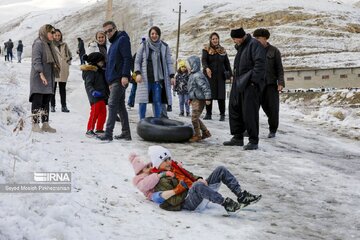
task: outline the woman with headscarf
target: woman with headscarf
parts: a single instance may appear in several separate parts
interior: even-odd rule
[[[231,75],[231,68],[230,64],[225,48],[220,45],[220,40],[219,36],[216,32],[212,32],[209,38],[210,42],[205,47],[202,51],[202,64],[204,73],[207,77],[210,84],[212,95],[212,100],[218,100],[218,105],[220,113],[220,121],[225,121],[225,100],[226,96],[225,89],[225,83],[226,79],[230,79]],[[206,114],[204,118],[206,120],[212,119],[212,102],[210,105],[206,105]]]
[[[51,98],[54,93],[54,83],[55,77],[59,77],[60,66],[55,52],[55,48],[53,42],[55,32],[55,28],[51,24],[46,24],[40,28],[38,38],[34,42],[32,46],[32,58],[30,80],[30,95],[29,100],[32,104],[31,108],[33,116],[32,132],[46,132],[55,133],[57,130],[49,126],[49,103]],[[42,122],[42,126],[40,129],[40,120]]]
[[[57,59],[58,58],[60,66],[60,74],[59,78],[55,78],[55,81],[54,94],[51,99],[51,112],[55,112],[55,108],[56,102],[55,97],[57,85],[58,82],[59,84],[59,89],[61,101],[62,108],[61,111],[64,112],[70,112],[67,107],[66,100],[66,86],[67,80],[69,76],[69,68],[71,64],[72,56],[72,55],[67,44],[63,41],[63,37],[61,32],[59,29],[55,29],[54,40],[53,42],[55,46],[55,51]]]
[[[162,110],[162,102],[172,106],[171,85],[175,85],[175,81],[174,77],[175,73],[172,60],[170,47],[164,42],[160,40],[161,34],[161,29],[153,25],[148,32],[148,39],[140,44],[141,45],[137,52],[135,60],[134,70],[136,74],[136,82],[138,83],[136,95],[136,102],[139,103],[139,110],[140,120],[145,118],[147,103],[154,103],[154,117],[160,117]]]

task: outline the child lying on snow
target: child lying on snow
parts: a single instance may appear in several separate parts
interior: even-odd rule
[[[152,162],[145,163],[141,160],[139,156],[132,152],[129,156],[129,160],[133,166],[134,170],[136,176],[133,179],[133,183],[146,197],[148,199],[158,204],[162,204],[165,200],[177,194],[178,192],[183,191],[183,189],[187,187],[185,183],[181,182],[178,187],[171,190],[154,192],[154,188],[158,183],[161,178],[166,177],[174,177],[174,173],[170,171],[164,171],[157,173],[151,173],[150,171],[152,167]]]

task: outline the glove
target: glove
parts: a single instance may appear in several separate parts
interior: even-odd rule
[[[175,175],[173,172],[169,171],[164,171],[160,173],[160,178],[167,177],[174,177]]]
[[[93,97],[98,98],[103,96],[103,94],[99,91],[95,91],[97,90],[94,91],[91,93]]]
[[[177,195],[187,190],[188,188],[187,184],[183,181],[179,181],[181,182],[172,190],[176,193],[174,194]]]

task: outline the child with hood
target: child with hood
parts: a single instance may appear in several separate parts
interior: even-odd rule
[[[83,71],[82,76],[84,81],[85,87],[87,93],[91,108],[90,114],[88,122],[86,136],[93,137],[97,134],[104,133],[103,129],[105,122],[107,113],[106,110],[106,104],[109,94],[109,88],[106,82],[103,67],[105,63],[105,58],[103,54],[99,52],[94,52],[90,54],[83,56],[83,60],[89,64],[79,66],[82,71]],[[94,133],[94,128],[96,130]]]
[[[133,184],[144,194],[147,199],[152,201],[158,204],[162,204],[164,201],[177,194],[181,189],[176,189],[165,191],[154,192],[154,189],[162,177],[168,177],[172,178],[175,176],[173,172],[169,171],[164,171],[156,173],[151,173],[152,166],[152,162],[146,163],[141,160],[139,156],[132,152],[129,156],[129,160],[134,168],[135,176],[133,179]]]
[[[175,92],[177,92],[179,100],[180,113],[179,116],[184,116],[184,105],[186,112],[186,116],[190,116],[189,98],[187,86],[189,77],[188,69],[187,71],[185,60],[180,60],[178,63],[178,70],[175,78],[176,80],[174,88]]]
[[[195,134],[193,136],[189,141],[192,142],[197,142],[203,139],[211,137],[211,135],[209,131],[204,124],[200,119],[200,117],[206,104],[207,105],[211,104],[211,91],[209,83],[207,79],[201,70],[200,58],[196,56],[192,56],[187,59],[186,65],[190,74],[188,84],[189,100],[191,104],[192,110],[192,122]]]

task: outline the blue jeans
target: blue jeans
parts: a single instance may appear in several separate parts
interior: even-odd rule
[[[189,190],[183,205],[183,209],[192,211],[196,209],[204,199],[206,199],[214,203],[221,204],[224,202],[224,198],[221,194],[214,190],[217,188],[213,186],[219,185],[220,183],[224,183],[236,196],[240,196],[241,192],[241,188],[239,183],[229,170],[222,166],[216,168],[206,180],[208,184],[208,186],[201,182],[195,182]]]
[[[188,104],[189,96],[188,94],[178,94],[179,102],[180,112],[183,113],[184,113],[184,106],[185,104],[186,113],[189,113],[190,111],[189,102]]]
[[[135,102],[135,98],[137,86],[137,83],[132,83],[132,85],[130,93],[128,100],[127,106],[128,105],[130,107],[134,107]]]
[[[115,126],[116,118],[118,112],[119,112],[121,121],[122,128],[122,132],[131,134],[130,133],[130,128],[129,124],[128,115],[125,105],[125,94],[126,88],[121,85],[120,80],[116,80],[116,81],[110,84],[110,94],[108,102],[108,118],[107,118],[105,134],[107,136],[113,136],[113,130]]]
[[[151,91],[152,95],[152,100],[154,107],[154,117],[159,118],[161,114],[162,109],[161,102],[161,92],[162,90],[161,83],[157,82],[153,83],[149,83],[148,86],[148,91],[149,95]],[[140,120],[145,118],[146,113],[146,109],[147,103],[139,103],[139,110]]]

